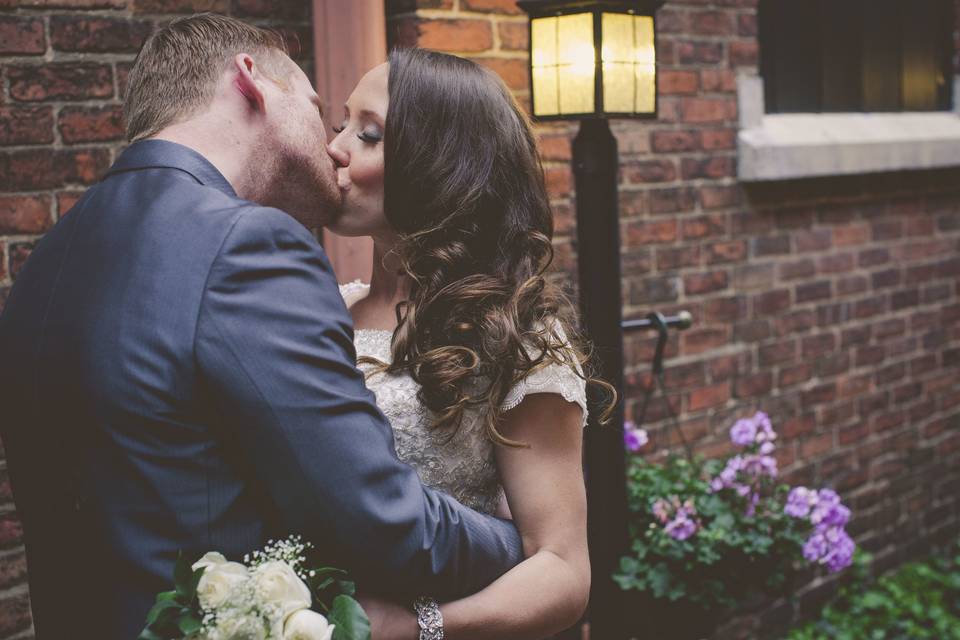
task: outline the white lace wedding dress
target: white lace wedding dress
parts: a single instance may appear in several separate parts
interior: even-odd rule
[[[393,426],[398,456],[417,471],[424,484],[453,496],[463,504],[483,513],[494,513],[503,495],[494,457],[494,444],[486,437],[481,409],[468,409],[461,427],[451,439],[449,432],[439,432],[430,429],[430,413],[416,398],[420,386],[407,374],[370,373],[371,365],[359,365],[367,375],[367,385],[375,394],[378,405]],[[587,424],[585,382],[567,366],[551,364],[535,371],[510,391],[503,407],[505,411],[518,406],[524,397],[531,394],[549,393],[561,395],[566,401],[575,403],[583,409],[583,425]],[[391,362],[391,331],[359,329],[354,332],[357,356],[370,356],[386,363]],[[339,287],[348,307],[365,295],[369,287],[358,281]]]

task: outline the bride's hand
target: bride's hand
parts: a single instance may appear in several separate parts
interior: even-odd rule
[[[374,596],[366,595],[358,595],[357,599],[369,617],[371,625],[371,640],[418,640],[420,632],[416,617],[411,607],[406,607],[391,601]]]

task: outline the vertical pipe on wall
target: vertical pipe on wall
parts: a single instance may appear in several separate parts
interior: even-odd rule
[[[386,60],[386,22],[384,0],[313,0],[314,42],[317,93],[323,99],[328,138],[333,136],[330,126],[339,124],[343,113],[343,106],[356,84],[367,71]],[[347,282],[357,279],[369,282],[372,259],[372,243],[369,238],[345,238],[324,230],[323,244],[340,282]]]

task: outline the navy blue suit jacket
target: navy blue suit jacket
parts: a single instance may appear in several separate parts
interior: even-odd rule
[[[224,177],[200,155],[181,145],[155,140],[132,144],[100,182],[43,238],[19,274],[0,321],[0,400],[3,438],[18,512],[23,522],[35,625],[40,640],[86,637],[120,640],[136,638],[156,593],[169,588],[178,551],[196,555],[214,549],[236,558],[272,538],[299,532],[363,580],[403,593],[453,597],[477,591],[521,560],[521,543],[512,524],[473,512],[448,497],[423,487],[414,471],[396,458],[391,430],[355,366],[351,322],[325,255],[310,233],[286,213],[239,199]]]

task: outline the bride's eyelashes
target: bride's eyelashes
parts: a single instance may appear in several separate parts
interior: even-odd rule
[[[378,127],[368,126],[356,135],[362,141],[369,144],[375,144],[381,142],[383,138],[383,134]],[[349,120],[344,120],[340,125],[331,127],[332,131],[336,134],[339,134],[347,128]]]

